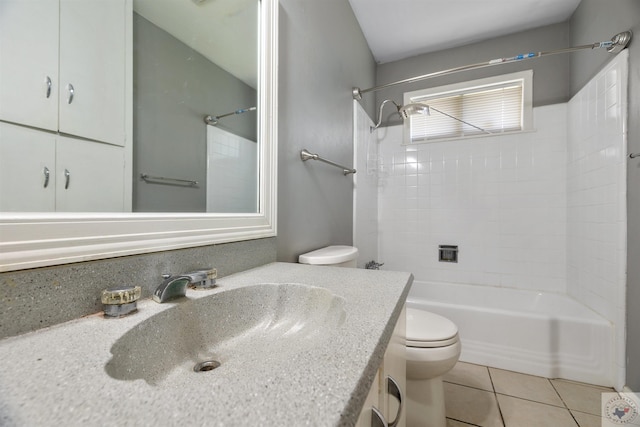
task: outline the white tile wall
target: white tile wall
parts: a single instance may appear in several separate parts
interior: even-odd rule
[[[568,239],[568,291],[570,295],[612,321],[616,321],[617,313],[624,304],[624,290],[626,263],[626,125],[626,95],[627,51],[619,55],[573,98],[568,105],[569,114],[567,183]]]
[[[354,166],[357,172],[354,176],[354,204],[353,237],[354,245],[359,249],[358,267],[363,268],[368,261],[378,261],[378,202],[377,198],[378,186],[378,142],[376,136],[370,132],[370,126],[373,126],[373,122],[359,103],[354,101]]]
[[[207,212],[225,213],[230,212],[253,213],[258,211],[257,144],[253,141],[244,138],[214,126],[207,126],[207,196],[206,200]]]
[[[619,54],[578,93],[568,104],[569,127],[567,145],[567,234],[567,286],[569,295],[602,315],[616,326],[617,373],[617,385],[624,385],[625,363],[624,353],[625,343],[626,242],[626,206],[627,100],[628,51]]]
[[[379,253],[387,268],[412,271],[418,280],[456,282],[556,292],[566,292],[566,124],[566,105],[555,105],[534,109],[535,132],[406,146],[401,146],[403,127],[397,126],[379,130],[382,178],[379,193]],[[459,262],[455,264],[438,262],[438,244],[459,245]]]

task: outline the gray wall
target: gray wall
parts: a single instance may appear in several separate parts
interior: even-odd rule
[[[374,84],[375,63],[363,35],[347,0],[280,0],[279,122],[278,193],[278,260],[295,262],[299,254],[328,244],[352,244],[353,181],[351,176],[343,176],[341,170],[317,161],[302,162],[299,157],[300,150],[306,148],[331,160],[347,165],[353,164],[352,121],[352,103],[351,90],[353,86],[370,86]],[[365,102],[371,112],[373,99]]]
[[[628,153],[640,153],[640,39],[640,1],[636,0],[583,0],[570,21],[572,43],[578,45],[609,39],[616,33],[631,29],[636,36],[629,46],[630,53],[628,105],[629,109],[628,132]],[[627,385],[636,392],[640,392],[640,170],[640,159],[628,160],[628,178],[627,212],[628,218],[627,287]],[[571,55],[571,93],[575,93],[590,79],[595,75],[610,58],[610,54],[602,51],[586,55]]]
[[[412,77],[475,63],[481,63],[493,59],[512,56],[522,53],[545,51],[567,47],[569,43],[569,29],[568,22],[547,26],[456,48],[421,55],[377,66],[376,86]],[[376,92],[376,106],[386,99],[391,99],[402,105],[404,93],[430,87],[465,81],[530,69],[534,69],[533,94],[533,106],[539,106],[564,102],[570,98],[569,75],[569,57],[565,55],[555,55],[542,58],[458,73],[409,84],[400,85]],[[400,124],[401,120],[391,107],[385,107],[383,125]],[[364,97],[373,96],[365,93]]]
[[[207,114],[218,115],[256,105],[256,90],[241,81],[147,20],[134,13],[134,120],[133,211],[138,212],[206,212],[206,126],[203,119]],[[256,141],[257,116],[254,111],[221,119],[219,127],[251,140]],[[139,178],[140,173],[192,180],[201,183],[196,187],[173,186],[147,183]]]

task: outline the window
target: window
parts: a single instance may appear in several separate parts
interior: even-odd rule
[[[405,123],[406,143],[421,143],[439,140],[484,135],[491,135],[532,129],[532,79],[533,71],[522,72],[405,93],[404,104],[416,103],[427,104],[430,108],[430,114],[412,114]]]

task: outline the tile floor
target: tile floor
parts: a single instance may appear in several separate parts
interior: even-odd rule
[[[566,380],[549,379],[461,362],[456,365],[444,378],[444,386],[446,406],[447,427],[467,427],[472,426],[493,427],[601,427],[600,409],[602,392],[613,392],[613,389],[585,384]]]

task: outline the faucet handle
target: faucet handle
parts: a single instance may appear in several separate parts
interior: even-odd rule
[[[137,311],[137,301],[141,296],[141,286],[134,286],[122,285],[124,286],[113,287],[102,291],[101,300],[104,306],[104,313],[106,317],[121,317],[134,312]]]

